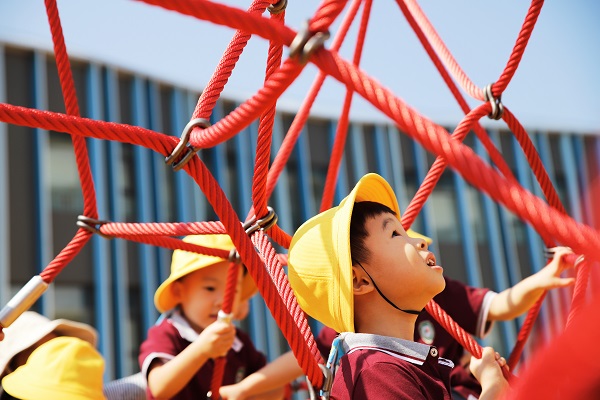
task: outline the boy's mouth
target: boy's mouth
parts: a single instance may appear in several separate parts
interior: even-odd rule
[[[434,255],[430,251],[427,256],[425,262],[426,260],[426,264],[430,267],[432,267],[436,266],[436,260]]]
[[[437,265],[437,262],[434,254],[430,252],[429,252],[426,258],[425,259],[426,264],[430,269],[439,271],[443,271],[443,269],[441,266]]]

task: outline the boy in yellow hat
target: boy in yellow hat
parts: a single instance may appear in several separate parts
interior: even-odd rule
[[[335,375],[331,396],[337,399],[396,398],[417,399],[424,398],[451,399],[449,377],[453,362],[440,358],[436,347],[413,341],[415,322],[419,313],[432,298],[444,289],[445,281],[435,257],[428,249],[425,239],[410,237],[402,227],[396,197],[388,183],[377,174],[368,174],[361,179],[350,194],[337,206],[314,217],[301,226],[294,235],[288,256],[289,278],[301,306],[312,317],[339,332],[345,354]],[[471,361],[471,370],[483,386],[481,399],[496,398],[508,387],[500,368],[506,362],[490,348],[485,348],[482,359]]]
[[[29,357],[26,363],[2,379],[2,385],[7,393],[17,399],[40,400],[104,400],[103,389],[103,383],[104,361],[102,357],[89,342],[75,337],[63,336],[49,340],[35,349]]]
[[[191,399],[206,398],[210,388],[215,358],[226,356],[226,366],[222,385],[235,383],[264,366],[266,362],[265,356],[256,350],[249,337],[230,323],[221,321],[217,318],[223,302],[229,261],[225,259],[181,250],[175,250],[172,259],[170,276],[160,285],[155,294],[155,305],[160,312],[166,313],[163,320],[149,330],[147,339],[141,344],[139,360],[142,371],[148,382],[147,398]],[[229,235],[192,235],[183,239],[187,242],[209,248],[231,251],[234,247]],[[257,291],[252,278],[240,268],[232,314],[236,313],[239,302],[247,299]]]

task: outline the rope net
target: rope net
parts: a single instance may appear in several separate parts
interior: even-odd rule
[[[312,106],[326,77],[342,82],[347,89],[337,128],[320,209],[331,208],[346,139],[351,102],[354,94],[360,95],[387,116],[403,132],[437,157],[402,217],[404,228],[409,229],[448,165],[472,185],[528,223],[538,232],[547,248],[559,243],[571,247],[576,254],[585,255],[585,268],[579,268],[568,326],[585,310],[586,286],[591,263],[600,260],[600,234],[589,226],[577,222],[568,216],[528,134],[507,106],[501,103],[501,96],[516,72],[543,5],[541,0],[532,1],[511,54],[502,73],[494,83],[482,88],[474,84],[457,63],[415,0],[397,0],[397,4],[466,116],[452,133],[419,113],[359,68],[373,0],[353,0],[349,4],[329,49],[324,46],[332,23],[343,14],[347,1],[323,0],[304,28],[297,32],[285,24],[285,0],[275,4],[262,0],[254,0],[247,10],[203,0],[142,0],[146,3],[234,29],[235,33],[198,101],[181,139],[137,126],[81,118],[56,0],[45,0],[58,71],[66,109],[64,114],[0,103],[0,122],[68,133],[72,137],[84,202],[83,213],[78,222],[79,228],[70,243],[48,264],[40,275],[44,285],[50,284],[95,233],[111,238],[119,238],[171,249],[180,249],[228,258],[222,251],[186,243],[175,237],[193,234],[228,233],[303,370],[314,386],[321,387],[324,380],[319,364],[323,364],[305,315],[298,305],[283,269],[287,256],[275,252],[272,241],[287,249],[292,237],[275,223],[263,224],[269,213],[267,204],[279,177],[308,118]],[[99,220],[94,186],[85,138],[95,138],[143,146],[167,157],[174,168],[185,170],[203,192],[219,218],[219,222],[128,223]],[[240,219],[216,180],[196,152],[226,142],[258,118],[259,126],[252,189],[252,206],[245,220]],[[255,94],[213,125],[207,122],[244,48],[253,35],[269,41],[264,84]],[[536,196],[519,185],[502,155],[479,122],[487,116],[503,120],[518,141],[546,199]],[[277,99],[295,80],[309,61],[320,70],[271,164],[272,135]],[[473,356],[481,357],[481,346],[432,301],[426,308]],[[543,297],[528,314],[508,363],[514,370],[541,306]],[[352,24],[357,18],[360,23],[352,62],[342,59],[338,52]],[[473,131],[488,153],[491,165],[462,143],[469,131]],[[217,394],[223,369],[222,365],[216,367],[212,387]],[[23,302],[6,326],[39,297]],[[470,109],[462,92],[481,102],[476,108]],[[224,303],[231,310],[231,284]],[[284,57],[284,46],[289,48],[290,56]]]

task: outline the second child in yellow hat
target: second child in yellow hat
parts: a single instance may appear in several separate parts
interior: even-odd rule
[[[102,357],[89,342],[73,337],[64,336],[52,339],[41,345],[32,352],[26,363],[2,379],[2,384],[6,392],[15,398],[31,400],[104,400],[103,383],[104,361]]]
[[[191,399],[206,398],[210,390],[215,358],[226,356],[226,365],[222,385],[233,384],[266,365],[266,357],[255,348],[248,335],[231,324],[217,319],[222,308],[227,280],[227,271],[230,263],[227,259],[175,249],[172,259],[170,276],[160,285],[155,294],[155,304],[158,310],[166,313],[161,322],[149,330],[147,339],[141,344],[139,359],[142,374],[146,377],[148,385],[147,398]],[[183,241],[208,248],[230,251],[235,248],[229,236],[222,235],[188,235]],[[232,314],[236,314],[239,302],[246,300],[257,291],[251,275],[240,268]]]

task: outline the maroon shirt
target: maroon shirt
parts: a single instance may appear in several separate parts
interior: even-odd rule
[[[148,369],[152,361],[157,358],[167,361],[172,359],[190,344],[196,334],[180,315],[176,313],[164,319],[160,324],[153,327],[148,331],[148,337],[142,344],[140,348],[139,362],[143,374],[147,380]],[[236,338],[232,347],[227,354],[225,370],[222,385],[230,385],[238,382],[247,376],[263,367],[266,363],[266,357],[255,348],[248,335],[236,328]],[[177,395],[172,398],[177,400],[206,398],[210,388],[214,365],[214,361],[210,359],[202,366],[190,381]],[[147,388],[147,399],[155,399]]]
[[[377,335],[365,334],[344,333],[342,343],[346,353],[341,359],[340,366],[336,372],[331,392],[331,399],[343,400],[382,399],[416,400],[423,399],[450,400],[450,372],[453,365],[451,361],[439,357],[436,347],[410,341]]]
[[[484,337],[491,327],[491,323],[486,322],[489,305],[495,293],[488,289],[469,287],[458,281],[445,277],[447,287],[433,299],[466,331],[478,337]],[[424,309],[419,316],[415,325],[414,340],[421,343],[437,346],[440,356],[452,360],[455,366],[451,373],[452,390],[465,398],[472,395],[478,398],[481,392],[481,388],[477,380],[461,362],[465,349]],[[337,334],[332,328],[324,327],[316,339],[317,345],[322,354],[327,357],[331,344]]]

